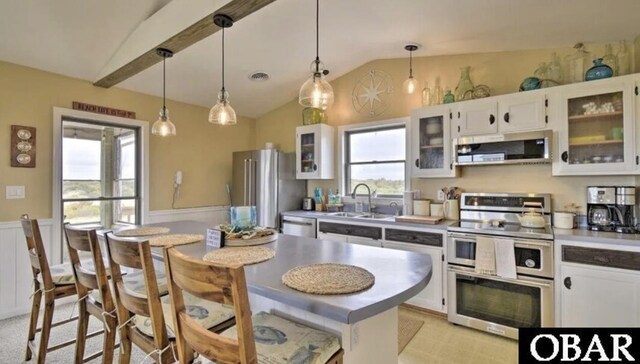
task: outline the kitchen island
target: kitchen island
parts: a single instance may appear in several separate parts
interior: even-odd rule
[[[432,263],[430,257],[422,254],[299,237],[281,234],[276,242],[263,245],[275,249],[275,258],[264,262],[245,266],[245,271],[252,312],[267,311],[339,335],[345,354],[344,363],[397,363],[397,334],[398,306],[425,288],[431,276]],[[355,265],[368,270],[375,276],[375,284],[370,288],[358,293],[343,295],[316,295],[299,292],[283,285],[281,276],[290,269],[302,265],[328,262]],[[169,227],[172,233],[193,233],[204,234],[209,226],[204,223],[192,221],[162,223],[155,225]],[[198,258],[213,249],[202,242],[176,247],[183,253]],[[154,248],[153,255],[158,261],[158,267],[162,266],[162,251]]]

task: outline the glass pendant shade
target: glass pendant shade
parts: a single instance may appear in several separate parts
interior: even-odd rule
[[[169,118],[168,112],[167,108],[163,106],[159,114],[159,118],[153,123],[151,131],[153,135],[164,136],[176,136],[176,128]]]
[[[313,73],[311,77],[303,84],[299,92],[299,104],[305,107],[319,108],[325,110],[334,103],[334,95],[332,87],[324,78],[321,73]]]
[[[418,81],[414,78],[411,76],[406,80],[404,81],[403,85],[403,89],[405,93],[409,94],[413,94],[416,90],[418,87]]]
[[[208,120],[210,123],[222,125],[235,125],[237,122],[235,110],[231,106],[228,100],[228,92],[221,90],[218,94],[218,102],[210,109]]]

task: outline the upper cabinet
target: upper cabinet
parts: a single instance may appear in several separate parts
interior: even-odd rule
[[[508,133],[526,131],[541,130],[547,128],[545,89],[499,96],[456,103],[453,110],[454,126],[454,136],[457,137],[494,134],[499,133]]]
[[[636,171],[635,143],[636,139],[634,126],[635,110],[634,106],[635,90],[635,78],[625,77],[588,82],[555,88],[551,94],[550,108],[553,114],[555,127],[557,131],[557,148],[554,158],[553,175],[581,175],[630,174]]]
[[[325,124],[316,124],[312,125],[302,126],[296,128],[296,179],[330,179],[334,178],[334,157],[333,153],[334,143],[334,128]]]
[[[455,177],[457,169],[452,162],[451,112],[447,104],[438,106],[419,109],[412,112],[411,121],[411,126],[407,130],[409,136],[411,152],[408,153],[413,177]]]

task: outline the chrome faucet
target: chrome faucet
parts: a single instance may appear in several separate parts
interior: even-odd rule
[[[354,200],[356,197],[356,191],[358,188],[358,187],[362,186],[366,187],[366,188],[368,192],[368,203],[369,213],[372,213],[372,209],[373,207],[371,203],[371,190],[369,186],[367,184],[363,183],[360,183],[355,186],[351,195],[351,196]]]

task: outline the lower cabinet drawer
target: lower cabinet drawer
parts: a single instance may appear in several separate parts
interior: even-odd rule
[[[367,226],[349,225],[345,224],[325,222],[321,221],[319,224],[318,231],[322,233],[331,233],[352,236],[356,236],[374,239],[382,239],[382,228]]]
[[[439,247],[443,247],[443,234],[424,232],[398,229],[386,228],[385,231],[385,240],[402,242],[425,245]]]
[[[562,247],[562,261],[567,262],[601,266],[614,268],[618,268],[631,270],[640,271],[640,253],[636,252],[623,251],[604,249],[581,247],[566,245]]]

